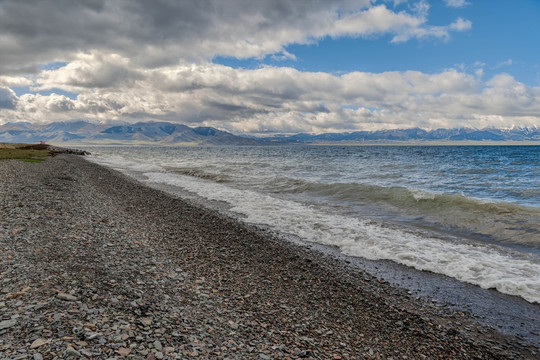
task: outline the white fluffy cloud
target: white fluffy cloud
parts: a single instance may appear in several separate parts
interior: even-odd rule
[[[216,54],[242,58],[269,55],[292,56],[284,50],[288,44],[313,42],[326,37],[365,37],[386,35],[395,43],[416,39],[432,38],[446,40],[453,32],[470,30],[472,23],[460,17],[448,25],[430,26],[427,21],[429,6],[425,0],[410,2],[405,12],[386,7],[392,0],[378,5],[369,0],[314,1],[310,0],[255,1],[251,0],[220,1],[132,0],[45,0],[33,3],[11,0],[3,0],[0,7],[0,122],[17,121],[44,122],[73,119],[138,121],[160,119],[189,124],[207,125],[237,132],[255,133],[284,132],[319,132],[411,127],[502,126],[538,124],[540,116],[540,89],[525,86],[508,75],[498,75],[484,83],[481,70],[475,76],[454,68],[431,75],[415,71],[374,73],[352,72],[339,75],[326,73],[304,72],[285,67],[266,67],[250,70],[212,64],[211,60]],[[55,69],[45,69],[39,64],[65,61],[65,66]],[[34,92],[17,97],[14,87],[28,87]],[[466,2],[447,0],[447,6],[464,6]],[[406,2],[393,0],[394,7]]]
[[[484,83],[479,77],[453,69],[434,74],[427,74],[415,71],[374,73],[354,72],[338,75],[302,71],[281,67],[266,67],[252,70],[232,68],[211,63],[178,65],[151,69],[129,65],[130,71],[117,78],[115,74],[128,59],[117,56],[108,56],[82,54],[67,66],[54,70],[45,71],[35,80],[41,90],[64,89],[80,94],[73,100],[61,95],[23,95],[18,100],[16,109],[9,112],[25,120],[84,118],[102,121],[113,120],[126,120],[131,121],[159,119],[212,126],[232,131],[249,133],[350,131],[364,129],[403,128],[417,126],[428,128],[466,126],[532,126],[538,123],[540,111],[540,88],[528,87],[508,75],[498,75]],[[95,83],[101,74],[109,74],[106,81]]]

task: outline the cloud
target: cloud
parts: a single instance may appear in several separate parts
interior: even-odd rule
[[[89,53],[78,53],[70,63],[63,67],[54,70],[45,70],[40,73],[37,79],[38,86],[36,86],[32,89],[36,91],[49,89],[60,88],[69,91],[75,90],[77,91],[82,88],[95,89],[124,86],[130,86],[132,82],[137,80],[137,73],[132,71],[129,59],[120,56],[116,54]]]
[[[148,68],[167,66],[181,62],[195,62],[206,61],[218,55],[240,58],[261,57],[271,54],[289,55],[284,48],[289,44],[314,42],[327,36],[335,37],[350,36],[356,37],[391,34],[395,41],[405,41],[412,38],[447,38],[450,31],[464,31],[460,26],[433,27],[426,25],[426,3],[410,12],[395,12],[382,5],[373,6],[370,0],[342,0],[329,2],[324,0],[277,0],[273,1],[233,0],[225,2],[218,0],[197,1],[95,0],[76,1],[60,0],[45,0],[34,2],[3,0],[0,4],[0,74],[38,73],[40,64],[56,62],[69,62],[80,58],[80,53],[107,53],[129,58],[130,62]]]
[[[388,2],[393,4],[395,8],[396,7],[400,5],[400,4],[408,2],[410,0],[383,0],[388,3]]]
[[[502,67],[509,66],[513,65],[513,61],[512,59],[508,59],[508,60],[500,62],[493,67],[493,69],[497,69]]]
[[[459,18],[451,24],[449,26],[450,29],[457,31],[463,31],[470,30],[472,27],[472,22],[468,20],[465,20],[461,18]]]
[[[28,87],[33,85],[34,81],[26,77],[22,76],[0,76],[0,86],[11,87]]]
[[[36,78],[36,88],[69,90],[78,94],[75,100],[56,94],[49,95],[27,94],[20,97],[9,112],[9,119],[41,122],[82,118],[97,121],[121,120],[126,121],[156,120],[160,119],[187,124],[213,126],[230,131],[248,133],[267,133],[348,131],[368,129],[402,128],[419,126],[425,128],[468,126],[480,127],[489,125],[512,126],[532,126],[540,120],[540,88],[528,87],[506,74],[498,75],[485,82],[479,76],[454,69],[431,74],[414,71],[373,73],[353,72],[337,75],[315,72],[304,72],[285,67],[265,67],[257,69],[238,69],[210,63],[193,63],[149,69],[130,64],[130,70],[119,79],[107,75],[99,87],[88,86],[102,73],[114,74],[118,66],[130,60],[119,56],[106,56],[102,54],[81,54],[70,65],[53,70],[46,70]]]
[[[378,3],[368,0],[296,0],[256,1],[250,0],[162,1],[128,0],[45,0],[37,2],[2,0],[0,6],[0,122],[21,120],[35,122],[46,122],[71,119],[140,121],[161,119],[186,124],[213,126],[230,131],[250,133],[319,132],[411,127],[418,126],[426,128],[498,124],[502,126],[538,124],[540,117],[540,89],[521,84],[509,75],[498,75],[484,82],[482,69],[486,64],[479,64],[468,73],[465,67],[428,74],[416,71],[372,73],[351,71],[340,75],[269,66],[255,69],[237,69],[212,63],[212,58],[219,55],[241,58],[272,56],[294,58],[286,49],[287,45],[297,43],[314,43],[323,38],[388,36],[393,43],[429,39],[448,40],[453,32],[470,30],[473,23],[460,17],[448,25],[433,26],[428,23],[429,2],[416,1],[406,5],[401,1]],[[16,96],[12,87],[29,87],[33,93]],[[449,6],[464,6],[466,2],[446,1]],[[72,98],[64,96],[65,92],[73,93]]]
[[[445,2],[446,6],[450,7],[459,8],[464,7],[470,4],[470,3],[465,0],[442,0]]]
[[[3,109],[14,109],[17,103],[17,98],[15,94],[11,89],[4,87],[0,87],[0,110]]]
[[[452,23],[446,26],[412,26],[404,27],[392,40],[393,43],[398,43],[407,41],[413,38],[421,39],[432,38],[437,38],[447,41],[450,37],[450,31],[456,31],[460,32],[470,30],[472,27],[472,22],[466,19],[458,18]]]

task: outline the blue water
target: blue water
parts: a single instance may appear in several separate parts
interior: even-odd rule
[[[294,146],[224,147],[111,147],[95,148],[92,160],[122,171],[152,186],[166,186],[171,191],[237,216],[244,221],[270,227],[277,231],[305,240],[338,247],[344,254],[372,259],[387,259],[419,269],[432,271],[483,287],[522,297],[531,302],[540,302],[540,146]]]

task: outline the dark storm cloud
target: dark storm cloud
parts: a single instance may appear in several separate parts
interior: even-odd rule
[[[38,65],[58,61],[70,62],[79,53],[103,53],[116,54],[128,58],[135,64],[148,68],[152,68],[186,62],[208,60],[217,55],[222,55],[240,58],[255,57],[283,52],[286,56],[284,47],[293,43],[305,43],[329,36],[368,36],[387,33],[393,34],[393,41],[405,41],[413,37],[424,37],[431,36],[447,38],[449,31],[462,31],[451,26],[425,26],[425,16],[421,14],[394,12],[382,5],[373,6],[370,0],[341,0],[337,1],[315,0],[227,0],[154,0],[43,0],[37,1],[1,0],[0,8],[0,75],[35,72],[39,70]]]
[[[2,0],[0,4],[0,73],[37,71],[36,64],[60,60],[69,61],[75,52],[101,51],[121,54],[148,66],[155,66],[175,63],[180,59],[188,60],[207,59],[217,54],[236,56],[256,56],[278,51],[286,43],[302,40],[316,29],[319,21],[326,27],[335,14],[334,7],[349,8],[345,1],[329,3],[325,1],[250,1],[246,0],[228,1],[208,0],[188,1],[166,0],[155,1],[139,0],[87,0],[83,1],[59,0],[25,1],[17,0]],[[358,9],[368,4],[367,0],[356,2]]]

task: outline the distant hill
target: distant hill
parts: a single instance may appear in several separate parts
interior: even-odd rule
[[[162,122],[141,122],[133,124],[113,125],[94,124],[82,121],[57,122],[41,125],[26,122],[8,123],[0,126],[0,142],[35,143],[42,141],[59,144],[149,144],[172,145],[176,144],[195,145],[249,145],[272,144],[319,144],[398,143],[407,142],[420,143],[441,142],[503,142],[507,141],[522,142],[540,142],[540,128],[490,129],[473,129],[469,128],[449,129],[440,129],[428,131],[419,128],[395,130],[361,131],[345,133],[327,133],[316,135],[309,134],[279,135],[271,137],[257,138],[239,136],[210,127],[189,127],[185,125]]]
[[[110,126],[94,124],[84,121],[74,121],[72,122],[58,122],[42,125],[37,125],[25,122],[9,123],[0,126],[0,142],[33,143],[44,141],[51,143],[104,144],[170,144],[211,145],[251,145],[260,144],[256,139],[238,136],[209,127],[200,127],[192,128],[184,125],[165,122],[142,122],[134,124]]]
[[[448,142],[459,141],[484,142],[488,141],[493,142],[516,141],[538,141],[540,145],[540,128],[528,128],[500,129],[490,128],[478,130],[469,128],[449,129],[440,129],[428,131],[418,128],[411,129],[388,130],[370,131],[361,131],[346,133],[325,133],[317,135],[303,134],[299,134],[287,136],[277,136],[260,139],[274,143],[309,143],[313,144],[324,143],[375,143],[410,142]]]

